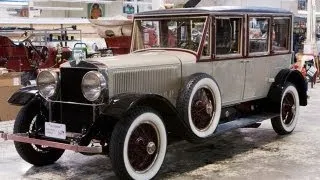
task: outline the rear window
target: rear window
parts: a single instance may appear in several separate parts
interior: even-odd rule
[[[269,34],[270,18],[251,17],[249,20],[249,53],[259,53],[268,52],[269,50],[268,40]]]
[[[272,50],[275,51],[285,51],[289,50],[290,45],[288,44],[290,43],[289,38],[289,32],[290,22],[289,18],[283,19],[285,18],[275,18],[274,21],[273,25],[272,40]]]

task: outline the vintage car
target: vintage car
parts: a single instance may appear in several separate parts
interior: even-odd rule
[[[63,63],[63,60],[68,60],[71,55],[71,51],[66,47],[52,47],[40,45],[34,45],[31,39],[34,35],[31,33],[23,33],[20,39],[19,44],[15,44],[9,37],[0,35],[0,67],[6,67],[9,71],[20,72],[24,72],[21,79],[23,85],[27,85],[29,80],[36,79],[38,69],[49,68],[58,68],[61,63]]]
[[[117,16],[110,18],[106,18],[90,19],[91,26],[94,28],[99,36],[104,39],[108,48],[105,50],[100,50],[103,51],[111,51],[113,55],[129,54],[130,50],[131,38],[132,31],[131,33],[133,21],[132,20],[122,16]]]
[[[17,92],[9,99],[9,103],[23,106],[15,121],[13,134],[2,133],[3,138],[13,140],[17,151],[23,159],[32,164],[39,166],[51,164],[58,160],[67,149],[86,154],[104,154],[110,157],[115,174],[122,179],[151,179],[158,173],[165,157],[168,143],[173,139],[187,140],[193,143],[201,143],[221,133],[243,127],[258,127],[261,121],[271,119],[273,129],[280,135],[290,134],[294,130],[298,120],[299,107],[308,105],[304,78],[300,72],[289,68],[292,60],[292,13],[281,9],[223,7],[158,10],[135,14],[130,54],[108,57],[95,58],[77,62],[72,61],[62,64],[59,71],[42,71],[37,78],[37,86],[26,87]],[[157,38],[150,47],[149,34],[146,29],[153,29]],[[255,36],[250,36],[251,26],[255,29]]]

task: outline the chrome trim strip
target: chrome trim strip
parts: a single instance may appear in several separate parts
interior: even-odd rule
[[[105,105],[103,103],[99,104],[90,104],[82,103],[72,102],[64,101],[60,101],[46,100],[50,103],[55,103],[70,104],[79,105],[90,106],[94,106],[92,107],[96,106],[100,106]]]

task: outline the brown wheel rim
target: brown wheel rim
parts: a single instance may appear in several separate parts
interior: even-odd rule
[[[287,92],[284,97],[283,99],[282,106],[281,114],[283,123],[288,126],[289,125],[291,125],[295,117],[296,112],[296,108],[294,94],[291,92]]]
[[[158,155],[160,142],[159,133],[155,125],[150,123],[144,123],[135,128],[132,133],[129,140],[128,149],[128,158],[131,165],[133,169],[137,172],[144,172],[150,169],[154,163]]]
[[[201,87],[203,88],[198,89],[194,95],[192,99],[191,108],[191,115],[192,121],[194,125],[198,130],[203,131],[204,131],[209,128],[212,123],[215,110],[216,107],[214,106],[215,102],[215,100],[213,97],[212,92],[209,88],[205,87]]]

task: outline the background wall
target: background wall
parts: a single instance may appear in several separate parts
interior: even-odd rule
[[[298,1],[296,0],[201,0],[199,4],[197,5],[198,7],[213,6],[243,6],[241,7],[250,6],[261,6],[268,7],[281,8],[289,10],[295,13],[297,13],[298,5]],[[175,4],[179,4],[187,2],[187,0],[174,0],[174,1]]]
[[[79,18],[80,17],[87,18],[88,9],[88,5],[87,3],[83,3],[61,2],[51,2],[49,1],[44,3],[42,2],[38,2],[34,5],[41,6],[60,7],[70,7],[83,8],[83,10],[78,11],[80,10],[64,11],[65,10],[59,11],[47,10],[43,10],[41,14],[41,17],[75,17]],[[115,1],[117,2],[113,2],[105,4],[104,5],[105,9],[104,7],[105,16],[110,17],[122,14],[122,1]]]

